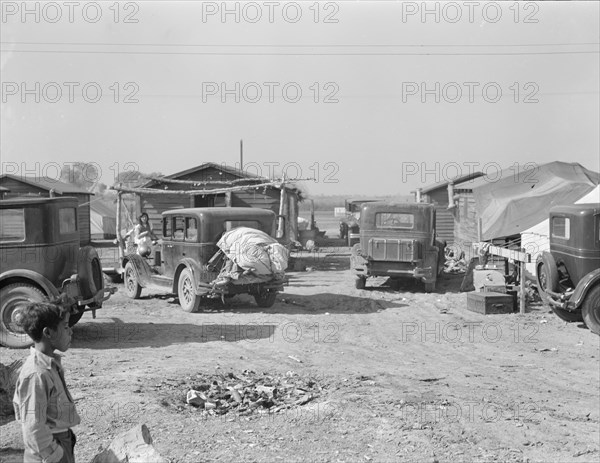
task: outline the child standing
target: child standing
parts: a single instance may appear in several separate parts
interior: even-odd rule
[[[17,382],[13,402],[16,420],[21,421],[25,448],[24,463],[75,463],[74,454],[75,436],[70,428],[80,423],[80,418],[76,411],[74,402],[66,386],[60,355],[54,353],[55,349],[64,353],[71,344],[72,331],[69,325],[70,307],[57,301],[51,303],[39,302],[28,304],[23,311],[19,323],[34,342],[29,356],[23,365]]]

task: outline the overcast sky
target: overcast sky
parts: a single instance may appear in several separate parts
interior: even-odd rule
[[[492,179],[500,168],[524,169],[555,160],[578,162],[588,169],[600,171],[599,32],[599,2],[474,2],[428,3],[426,12],[422,2],[149,2],[133,2],[27,2],[25,12],[22,2],[2,2],[2,85],[1,152],[3,173],[56,176],[57,167],[72,162],[97,162],[102,172],[101,182],[111,185],[117,172],[125,170],[170,174],[208,162],[239,164],[240,140],[244,142],[244,165],[250,172],[266,175],[284,170],[288,177],[318,178],[304,183],[310,194],[407,194],[415,188],[474,170],[485,170]]]

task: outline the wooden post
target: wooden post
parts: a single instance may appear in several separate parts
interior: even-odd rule
[[[285,234],[285,225],[283,216],[284,214],[284,210],[286,198],[285,177],[284,177],[281,184],[280,189],[280,201],[279,210],[278,225],[276,237],[279,238],[283,238]]]
[[[117,192],[117,197],[116,220],[116,233],[118,249],[119,261],[121,262],[124,256],[124,246],[123,239],[121,235],[121,216],[122,196],[122,192]]]
[[[231,207],[232,205],[232,193],[231,191],[227,191],[225,194],[225,206],[227,207]]]
[[[525,314],[525,277],[526,265],[524,261],[521,261],[520,264],[520,312],[521,314]]]

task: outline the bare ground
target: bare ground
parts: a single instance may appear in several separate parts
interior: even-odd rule
[[[319,253],[308,262],[309,272],[290,273],[290,284],[272,309],[259,309],[250,297],[238,297],[210,305],[203,313],[185,314],[173,296],[143,294],[140,300],[129,300],[121,289],[93,319],[87,314],[74,329],[74,341],[64,360],[69,386],[83,421],[74,429],[78,436],[77,461],[87,461],[116,435],[143,421],[149,427],[157,451],[174,462],[222,461],[441,461],[493,461],[586,462],[599,460],[600,438],[600,339],[579,323],[567,324],[539,305],[524,315],[480,315],[466,310],[466,294],[458,292],[460,276],[446,276],[435,294],[424,294],[421,287],[407,285],[394,292],[382,278],[363,290],[355,290],[346,255]],[[239,373],[246,369],[281,377],[312,377],[322,388],[320,396],[303,406],[273,414],[207,416],[184,403],[185,392],[197,375]],[[23,449],[18,423],[9,420],[0,427],[2,461],[20,461],[12,449]],[[27,355],[27,351],[0,348],[4,364]]]

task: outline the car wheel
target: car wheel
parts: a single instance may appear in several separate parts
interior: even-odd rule
[[[125,287],[128,297],[135,299],[139,299],[141,294],[142,288],[139,284],[137,276],[136,270],[133,263],[127,262],[124,272],[123,277]]]
[[[258,294],[254,294],[254,298],[258,306],[262,308],[269,308],[273,306],[276,300],[277,292],[273,291],[269,291]]]
[[[583,320],[588,328],[597,335],[600,335],[600,285],[598,284],[589,290],[582,304],[582,312]]]
[[[366,285],[366,278],[362,276],[360,276],[355,279],[355,288],[361,290],[365,289]]]
[[[104,289],[104,277],[100,260],[96,250],[90,246],[86,246],[79,249],[78,260],[78,275],[82,291],[82,295],[84,299],[89,299],[95,296],[97,292]],[[91,307],[96,305],[96,303],[88,304]]]
[[[551,253],[545,251],[538,257],[536,265],[536,272],[538,288],[540,291],[540,297],[547,302],[548,295],[542,295],[541,292],[545,293],[548,291],[556,292],[559,288],[559,281],[558,268],[555,260]]]
[[[69,327],[73,327],[82,317],[84,313],[85,312],[81,311],[76,313],[71,313],[69,319]]]
[[[8,285],[0,290],[0,344],[13,348],[22,348],[30,346],[34,343],[18,323],[20,316],[20,312],[25,304],[29,302],[44,302],[48,300],[46,296],[41,290],[34,286],[26,283],[17,283]]]
[[[195,289],[195,282],[191,272],[188,268],[184,268],[179,276],[178,285],[178,296],[180,305],[184,311],[192,313],[198,311],[201,299],[199,295],[196,294]]]
[[[583,318],[581,310],[578,310],[574,312],[571,312],[567,310],[556,307],[551,307],[552,311],[561,319],[569,323],[574,322],[579,322],[583,321]]]

